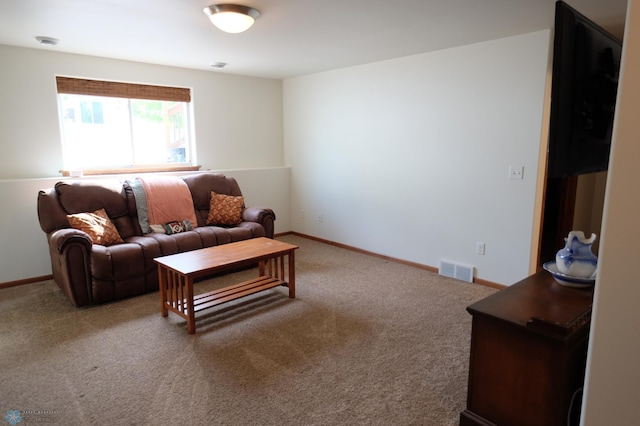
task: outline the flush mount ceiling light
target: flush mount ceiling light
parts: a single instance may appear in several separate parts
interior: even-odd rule
[[[208,15],[212,23],[221,30],[230,33],[239,33],[245,31],[252,26],[255,20],[260,16],[260,12],[253,8],[247,6],[232,4],[220,4],[208,6],[202,11]]]

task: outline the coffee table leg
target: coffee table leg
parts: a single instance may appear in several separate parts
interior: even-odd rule
[[[186,297],[187,307],[187,330],[188,334],[194,334],[196,329],[195,322],[194,300],[193,287],[193,279],[190,277],[186,278],[187,293]]]
[[[288,278],[289,298],[295,298],[295,263],[294,250],[288,251]]]
[[[161,317],[168,317],[167,300],[167,281],[166,272],[162,266],[158,264],[158,269],[159,283],[161,299]]]

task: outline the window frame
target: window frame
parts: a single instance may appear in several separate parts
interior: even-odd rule
[[[60,106],[60,95],[65,94],[123,98],[128,99],[135,99],[191,103],[191,89],[182,87],[164,86],[89,79],[60,76],[56,76],[58,102]],[[197,171],[201,167],[193,164],[195,156],[195,147],[192,130],[187,130],[191,135],[189,142],[191,153],[191,166],[186,163],[174,166],[170,163],[118,168],[113,167],[84,169],[80,172],[84,175],[122,174],[131,173],[185,171]],[[71,176],[79,172],[63,169],[59,171],[65,176]],[[194,115],[192,109],[187,117]]]

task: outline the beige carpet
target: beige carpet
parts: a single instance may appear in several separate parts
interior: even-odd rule
[[[19,410],[23,421],[18,424],[109,425],[455,425],[465,404],[471,318],[464,308],[497,290],[441,277],[433,273],[294,236],[286,236],[279,239],[301,246],[296,253],[297,298],[290,300],[282,287],[198,314],[196,335],[187,335],[185,321],[170,313],[168,319],[160,316],[158,292],[85,310],[72,307],[52,281],[0,290],[0,415],[3,420],[9,410]],[[222,286],[254,276],[253,269],[197,283],[196,292]]]

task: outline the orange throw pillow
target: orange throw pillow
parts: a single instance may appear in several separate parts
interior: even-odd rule
[[[67,215],[71,227],[85,232],[90,236],[94,244],[104,245],[107,246],[113,244],[124,242],[117,230],[104,209],[100,209],[92,213],[82,213]]]
[[[244,206],[244,200],[243,196],[230,196],[211,192],[210,208],[206,223],[212,225],[238,225],[242,220],[242,213]]]

